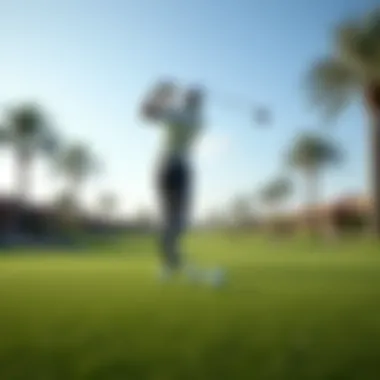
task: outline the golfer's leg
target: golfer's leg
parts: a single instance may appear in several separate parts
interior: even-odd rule
[[[171,265],[170,254],[170,223],[171,215],[171,194],[169,180],[167,162],[161,168],[158,175],[158,194],[160,207],[161,219],[161,226],[159,240],[159,250],[161,262],[164,270],[169,269]]]
[[[173,208],[170,193],[166,192],[163,196],[163,226],[161,236],[161,254],[162,260],[164,267],[170,269],[174,269],[174,262],[173,258],[174,254],[174,242],[173,213]]]
[[[162,198],[164,222],[162,238],[162,251],[164,263],[166,266],[173,270],[179,269],[182,263],[181,257],[180,242],[181,236],[184,231],[187,209],[187,195],[188,191],[187,186],[187,172],[180,166],[175,167],[173,164],[174,169],[170,170],[162,189]]]
[[[163,215],[163,224],[161,250],[163,263],[165,267],[171,270],[175,270],[179,268],[180,264],[180,255],[178,247],[179,232],[179,217],[178,213],[180,210],[178,191],[176,187],[168,186],[162,193]]]
[[[184,258],[181,246],[181,239],[186,231],[186,227],[188,207],[188,198],[189,192],[188,185],[188,176],[187,169],[183,168],[180,172],[175,191],[172,197],[171,220],[170,228],[171,234],[170,233],[171,241],[170,240],[171,248],[170,250],[171,254],[171,258],[173,265],[177,268],[182,267]]]
[[[180,265],[179,239],[180,235],[179,225],[178,208],[178,203],[175,196],[172,196],[168,205],[168,210],[166,223],[165,230],[163,236],[163,249],[166,262],[167,266],[174,270],[179,269]]]

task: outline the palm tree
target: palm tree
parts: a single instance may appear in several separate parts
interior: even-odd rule
[[[319,199],[319,192],[320,188],[319,183],[321,171],[323,169],[327,166],[340,162],[342,158],[341,152],[336,145],[332,142],[315,134],[309,133],[303,133],[295,141],[289,152],[288,163],[293,167],[301,172],[304,177],[306,186],[306,194],[308,221],[311,223],[309,212],[311,208],[316,205]],[[308,226],[311,228],[314,226],[310,225]]]
[[[273,206],[278,205],[286,199],[291,194],[292,190],[292,182],[286,177],[278,177],[271,181],[265,186],[264,186],[260,192],[260,197],[264,203],[272,207]]]
[[[35,104],[23,104],[6,110],[5,117],[2,128],[0,130],[0,143],[4,146],[9,146],[13,151],[15,163],[15,182],[16,204],[8,226],[11,231],[16,232],[22,230],[22,209],[26,204],[28,192],[32,187],[32,170],[36,157],[40,153],[50,158],[57,152],[58,146],[58,137],[54,132],[43,110]]]
[[[268,183],[261,189],[259,193],[259,197],[261,201],[272,209],[279,206],[283,202],[289,197],[293,189],[293,185],[289,178],[284,176],[280,176],[272,180]],[[273,215],[270,219],[269,227],[275,228],[277,218]]]
[[[67,184],[66,194],[69,194],[72,202],[77,210],[78,205],[80,195],[84,182],[98,171],[99,166],[92,152],[84,145],[79,143],[75,143],[62,150],[58,160],[58,171],[66,178]]]
[[[24,203],[27,193],[31,188],[31,179],[32,167],[37,154],[40,153],[47,155],[49,158],[58,151],[58,138],[52,129],[50,124],[42,109],[38,106],[34,104],[23,104],[16,107],[9,109],[6,115],[3,127],[0,132],[0,143],[10,146],[13,149],[16,167],[15,180],[15,185],[17,197],[20,203]]]
[[[340,111],[344,109],[355,96],[359,95],[363,98],[370,121],[370,140],[371,170],[373,209],[373,230],[377,237],[380,238],[380,7],[360,19],[353,21],[347,21],[339,25],[336,31],[335,54],[320,61],[311,69],[308,75],[308,84],[309,96],[313,103],[320,108],[329,117],[337,116]]]

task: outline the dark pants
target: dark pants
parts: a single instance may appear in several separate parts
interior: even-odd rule
[[[161,247],[162,257],[164,265],[172,269],[178,269],[181,265],[180,239],[185,229],[187,222],[189,208],[189,204],[191,175],[187,162],[178,158],[167,158],[160,169],[158,185],[162,219],[163,219],[161,242]]]

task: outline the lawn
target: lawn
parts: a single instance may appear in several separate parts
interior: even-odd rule
[[[187,250],[206,268],[220,263],[229,270],[229,283],[226,288],[218,290],[203,286],[195,286],[179,280],[169,285],[157,282],[154,243],[151,239],[134,237],[113,244],[75,252],[14,252],[0,256],[0,380],[141,379],[213,379],[306,380],[311,379],[380,380],[380,248],[368,242],[355,240],[315,243],[299,240],[271,241],[262,237],[210,235],[196,235],[187,240]]]

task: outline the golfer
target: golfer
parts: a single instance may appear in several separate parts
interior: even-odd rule
[[[163,221],[160,248],[162,255],[163,269],[162,276],[169,277],[184,267],[183,259],[180,242],[189,221],[193,176],[191,160],[192,149],[202,129],[203,123],[203,110],[204,96],[202,91],[198,89],[187,90],[179,102],[175,87],[167,83],[159,86],[143,104],[142,109],[142,116],[146,119],[160,125],[164,128],[164,141],[162,155],[159,162],[157,177],[157,186],[161,213]]]

